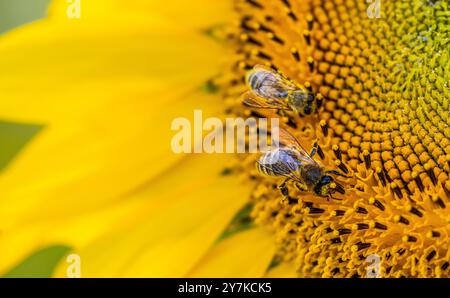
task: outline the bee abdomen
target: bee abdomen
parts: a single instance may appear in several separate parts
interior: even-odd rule
[[[263,156],[262,156],[259,163],[258,164],[258,170],[262,173],[266,175],[273,176],[277,176],[277,174],[274,170],[274,166],[276,163],[275,156],[272,155],[274,154],[267,154]]]

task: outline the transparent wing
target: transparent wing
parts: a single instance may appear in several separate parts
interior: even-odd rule
[[[243,99],[242,102],[246,105],[252,107],[266,109],[273,109],[288,110],[290,109],[286,103],[283,100],[279,99],[268,99],[262,98],[258,96],[252,91],[248,91],[243,95]]]
[[[286,130],[281,128],[279,128],[279,144],[281,148],[287,148],[293,150],[297,153],[299,160],[304,164],[317,164],[317,162],[313,159],[311,157],[305,149],[293,135]]]
[[[292,179],[297,180],[301,179],[291,171],[287,171],[283,169],[274,169],[274,167],[273,165],[269,165],[261,164],[259,160],[258,162],[259,166],[265,170],[266,172],[268,171],[272,171],[276,172],[279,176],[281,176]]]
[[[300,180],[300,178],[297,171],[299,167],[299,163],[294,161],[294,159],[290,159],[282,158],[278,156],[273,152],[269,152],[264,155],[257,161],[260,167],[266,172],[272,172],[278,175],[297,180]],[[280,158],[276,161],[272,160],[275,158]]]
[[[262,71],[270,73],[272,75],[266,80],[267,82],[263,85],[269,86],[278,87],[276,88],[287,90],[296,90],[297,88],[298,87],[280,74],[271,68],[263,65],[256,65],[254,68],[255,71]]]
[[[298,88],[296,86],[282,76],[273,70],[269,68],[261,66],[256,66],[250,73],[260,78],[260,83],[257,88],[253,90],[258,96],[263,98],[270,99],[284,99],[288,97],[290,92],[294,91]]]

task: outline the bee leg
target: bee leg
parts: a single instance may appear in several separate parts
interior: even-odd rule
[[[336,182],[335,185],[336,183],[336,191],[342,194],[345,194],[346,193],[344,188],[341,184]]]
[[[278,187],[278,188],[283,196],[287,198],[288,196],[289,198],[289,193],[288,189],[286,185],[289,179],[285,179]]]
[[[308,187],[305,184],[297,182],[295,184],[298,189],[299,190],[303,192],[304,192],[308,191]]]
[[[278,111],[277,109],[277,114],[281,117],[285,117],[287,115],[285,111],[281,109],[279,109]]]
[[[319,141],[315,140],[313,145],[312,152],[311,150],[310,156],[311,158],[314,157],[315,153],[316,154],[318,150],[318,142]]]
[[[338,171],[334,170],[329,170],[331,171],[327,171],[326,174],[328,174],[340,176],[346,178],[352,178],[348,176],[343,174]]]

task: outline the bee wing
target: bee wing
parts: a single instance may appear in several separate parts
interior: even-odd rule
[[[317,164],[317,162],[313,159],[311,157],[305,149],[293,135],[286,130],[281,128],[279,128],[279,142],[281,147],[286,148],[293,150],[297,153],[299,160],[304,164]]]
[[[271,158],[263,158],[272,153],[267,153],[261,157],[257,162],[260,168],[263,168],[265,172],[273,172],[278,175],[282,176],[296,180],[301,180],[300,176],[299,176],[297,171],[299,167],[298,163],[283,161],[285,162],[274,162],[273,160],[274,156],[271,156]]]
[[[260,65],[255,65],[254,70],[258,71],[263,71],[271,73],[271,77],[266,78],[264,83],[263,86],[272,87],[278,90],[296,90],[297,88],[298,87],[283,76],[271,68],[266,66]]]
[[[258,96],[251,91],[247,91],[243,96],[243,101],[242,99],[243,104],[244,104],[251,107],[265,109],[273,109],[288,110],[290,109],[284,101],[279,99],[265,99]]]

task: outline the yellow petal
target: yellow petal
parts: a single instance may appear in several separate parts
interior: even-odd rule
[[[131,14],[135,15],[137,14],[148,15],[156,11],[160,15],[170,18],[183,26],[206,27],[217,24],[222,24],[231,20],[233,13],[233,1],[227,0],[194,0],[187,2],[184,0],[174,0],[167,2],[163,2],[160,0],[131,0],[127,1],[119,0],[92,0],[90,1],[81,1],[81,20],[92,18],[120,18],[124,15]],[[53,1],[53,3],[50,8],[50,14],[52,17],[67,21],[80,21],[78,20],[68,20],[67,13],[72,7],[64,0]]]
[[[141,206],[128,215],[126,220],[111,224],[109,232],[92,242],[74,251],[80,255],[83,263],[82,274],[85,277],[127,276],[138,277],[179,277],[185,275],[201,257],[222,232],[237,211],[246,203],[251,187],[238,181],[237,176],[231,175],[224,176],[220,174],[233,157],[225,155],[195,155],[188,158],[149,185],[147,189],[129,200],[145,201],[147,205]],[[67,264],[62,263],[56,275],[65,276]]]
[[[203,107],[205,117],[217,114],[222,108],[220,104],[214,101],[214,97],[199,94],[194,98],[185,98],[174,101],[167,107],[162,106],[162,113],[152,112],[145,102],[136,103],[130,107],[126,104],[107,108],[108,114],[112,119],[103,123],[104,119],[86,121],[79,123],[50,126],[32,141],[0,178],[0,227],[4,228],[16,224],[58,217],[64,217],[89,211],[101,207],[148,182],[177,161],[182,155],[174,154],[171,147],[171,139],[175,132],[170,130],[170,123],[177,117],[185,116],[189,119],[193,118],[193,109]],[[129,97],[128,102],[134,102]]]
[[[219,69],[223,49],[205,36],[191,32],[169,18],[146,14],[141,17],[128,14],[114,19],[85,18],[76,23],[42,21],[15,31],[1,38],[0,51],[2,98],[0,102],[0,117],[17,121],[44,123],[47,127],[23,152],[0,178],[0,247],[7,247],[0,257],[0,272],[41,246],[58,242],[81,247],[96,248],[92,241],[116,225],[119,230],[137,214],[136,221],[143,223],[153,211],[161,224],[163,219],[157,216],[161,201],[138,203],[124,206],[130,192],[138,192],[146,182],[151,186],[157,175],[173,166],[181,157],[169,151],[171,134],[170,123],[177,115],[192,118],[192,109],[202,108],[205,116],[216,115],[222,108],[222,103],[211,96],[200,95],[194,91]],[[242,203],[231,203],[220,209],[212,199],[212,206],[218,216],[211,218],[198,217],[212,224],[206,228],[207,241],[192,252],[192,261],[196,261],[220,232]],[[173,193],[173,196],[151,193],[141,199],[162,198],[170,201],[183,193]],[[209,210],[204,198],[200,196],[194,203],[204,215]],[[193,239],[184,244],[192,244],[205,237],[191,226]],[[189,269],[182,266],[169,269],[168,274],[181,274]],[[146,241],[148,234],[140,234],[129,240]],[[235,197],[226,199],[246,200],[237,194],[244,189],[237,187]],[[190,203],[179,203],[179,209],[189,210]],[[130,243],[130,253],[143,245]],[[164,220],[171,219],[173,212],[166,210]],[[168,270],[163,264],[152,273]],[[227,189],[216,186],[223,193],[217,197],[224,197]],[[124,274],[125,270],[117,270],[117,275]],[[141,272],[137,262],[134,271]],[[229,187],[236,187],[231,183],[223,183]],[[96,266],[90,271],[95,275]],[[28,82],[25,89],[22,82]]]
[[[128,216],[143,206],[146,202],[138,201],[112,204],[99,211],[63,218],[53,219],[15,227],[14,229],[3,230],[0,234],[0,245],[1,249],[0,260],[0,276],[7,272],[32,253],[45,247],[57,244],[66,244],[72,246],[82,246],[92,241],[110,229],[113,223],[121,221],[126,221]]]
[[[190,277],[227,277],[231,278],[238,277],[248,278],[253,277],[262,277],[269,265],[275,253],[275,245],[272,236],[263,228],[256,228],[250,230],[238,233],[231,236],[216,244],[200,262],[195,267],[188,275]]]
[[[136,19],[121,22],[114,20],[98,20],[86,21],[75,24],[44,21],[22,28],[3,37],[0,43],[0,62],[2,69],[0,76],[0,88],[2,92],[0,103],[0,118],[29,122],[66,121],[74,117],[106,114],[105,105],[119,105],[138,97],[141,102],[145,101],[148,105],[142,112],[158,112],[157,104],[162,109],[166,108],[164,98],[174,94],[185,96],[218,72],[224,50],[221,46],[206,36],[194,33],[166,20],[158,19]]]
[[[294,278],[298,276],[294,262],[283,262],[271,269],[266,273],[264,277],[267,278]]]
[[[212,75],[218,64],[220,48],[207,38],[183,29],[170,23],[136,18],[122,24],[114,20],[58,25],[52,22],[41,22],[8,35],[0,44],[0,62],[3,71],[0,75],[0,86],[2,93],[0,104],[0,117],[47,124],[41,134],[32,141],[0,179],[0,228],[17,223],[74,214],[97,208],[148,181],[180,158],[171,151],[170,142],[174,132],[169,129],[173,119],[184,116],[191,119],[193,109],[202,109],[205,117],[216,115],[223,109],[223,103],[217,98],[196,92],[202,82]],[[22,88],[25,80],[28,87]],[[36,209],[46,210],[37,213]]]

